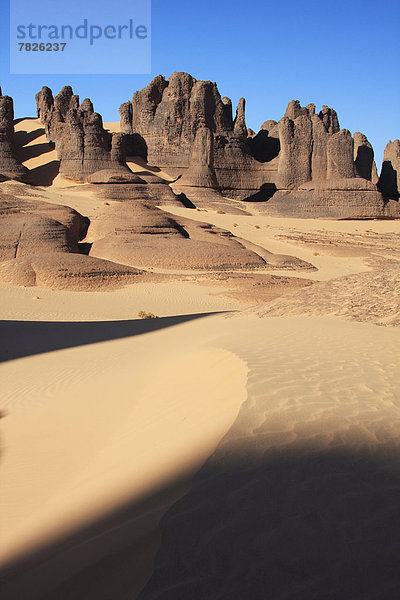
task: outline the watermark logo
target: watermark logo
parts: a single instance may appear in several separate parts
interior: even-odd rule
[[[69,0],[66,4],[48,0],[10,0],[10,73],[17,74],[146,74],[151,73],[151,0],[114,0],[110,2],[95,0]]]

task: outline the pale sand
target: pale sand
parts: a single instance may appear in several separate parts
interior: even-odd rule
[[[319,267],[316,272],[282,271],[285,276],[313,278],[317,284],[260,308],[233,315],[184,317],[189,314],[238,309],[250,304],[231,297],[211,282],[173,281],[140,284],[113,292],[78,293],[0,285],[2,319],[27,322],[1,324],[3,358],[27,353],[26,357],[0,363],[2,418],[1,422],[2,524],[1,564],[11,566],[3,595],[5,599],[156,600],[237,598],[393,600],[400,592],[397,563],[400,550],[398,518],[400,490],[399,454],[400,444],[400,328],[377,326],[373,323],[398,324],[398,255],[400,222],[281,219],[255,215],[241,216],[169,207],[170,212],[220,226],[275,253],[294,255]],[[94,219],[102,201],[87,195],[87,186],[58,181],[50,187],[29,190],[45,200],[69,205]],[[150,311],[166,319],[135,321],[139,310]],[[4,183],[4,189],[26,193],[22,184]],[[45,167],[49,152],[36,165]],[[28,120],[22,127],[38,125]]]
[[[53,541],[54,547],[16,574],[9,597],[41,597],[46,590],[51,598],[135,598],[135,591],[150,575],[157,546],[156,524],[168,507],[186,493],[161,524],[161,549],[155,561],[155,572],[143,597],[152,598],[162,589],[169,599],[171,582],[163,573],[170,572],[174,586],[192,598],[204,598],[201,581],[204,560],[217,598],[222,588],[250,596],[260,578],[272,589],[281,586],[295,599],[323,590],[324,577],[337,587],[350,585],[349,577],[362,582],[360,571],[368,564],[368,578],[380,589],[382,565],[396,550],[397,531],[393,521],[400,490],[397,454],[400,444],[399,373],[400,330],[327,318],[260,319],[255,316],[209,317],[140,336],[54,352],[3,363],[1,372],[9,413],[2,423],[5,516],[2,561]],[[195,481],[193,491],[188,493],[190,476],[218,446]],[[247,568],[257,574],[253,581],[245,578]],[[184,563],[188,578],[175,573]],[[144,536],[149,536],[145,547],[136,545]],[[351,573],[347,573],[343,561],[350,561]],[[235,550],[232,536],[238,537],[240,544]],[[141,579],[136,570],[139,553]],[[246,403],[245,398],[246,368],[248,372]],[[254,556],[254,535],[259,549]]]
[[[157,332],[125,339],[52,352],[1,364],[3,407],[7,412],[2,435],[2,474],[4,486],[2,497],[2,543],[1,560],[3,564],[14,557],[52,542],[128,503],[137,502],[177,478],[187,478],[200,466],[232,424],[245,397],[246,366],[235,355],[192,337],[185,327],[177,325]],[[161,321],[152,321],[156,327],[164,326]]]

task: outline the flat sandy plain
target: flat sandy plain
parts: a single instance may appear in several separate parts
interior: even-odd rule
[[[400,221],[347,221],[266,218],[256,205],[247,208],[249,215],[161,206],[170,213],[211,223],[269,251],[294,256],[315,265],[316,271],[278,271],[219,275],[176,272],[161,282],[138,283],[116,291],[74,292],[0,285],[1,385],[1,563],[4,600],[68,599],[123,600],[288,599],[393,600],[400,593],[400,373]],[[58,176],[51,186],[39,188],[44,199],[73,207],[94,220],[102,204],[85,185],[72,186]],[[46,153],[27,166],[44,168],[55,158]],[[156,314],[158,319],[139,319],[140,310]],[[34,125],[23,121],[16,126],[21,132]],[[0,184],[18,193],[18,184]],[[143,166],[131,162],[130,167],[139,173]]]

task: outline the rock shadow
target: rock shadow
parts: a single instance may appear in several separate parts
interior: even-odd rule
[[[265,202],[271,199],[276,192],[277,188],[275,184],[271,183],[265,183],[260,187],[259,191],[249,196],[244,199],[245,202]]]
[[[76,322],[26,321],[0,321],[0,338],[2,342],[0,346],[0,362],[6,361],[47,352],[128,337],[139,335],[209,316],[218,313],[199,313],[150,319],[140,319],[113,321]]]

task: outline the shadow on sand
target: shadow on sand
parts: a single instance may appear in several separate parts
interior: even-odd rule
[[[154,571],[141,593],[137,593],[150,574],[152,560],[145,562],[146,544],[150,541],[154,552],[158,545],[156,526],[162,505],[179,497],[182,481],[177,481],[139,502],[130,504],[19,563],[10,566],[2,575],[5,584],[3,600],[54,600],[124,600],[128,599],[149,600],[244,600],[352,600],[357,599],[392,600],[400,594],[400,523],[398,517],[400,498],[400,482],[386,472],[387,458],[393,459],[393,448],[382,445],[375,452],[327,449],[287,448],[279,451],[275,448],[259,457],[243,451],[236,461],[217,462],[210,458],[194,479],[192,489],[172,506],[161,521],[161,545],[155,560]]]
[[[217,313],[210,312],[158,318],[112,321],[74,322],[19,321],[0,321],[0,362],[52,351],[143,334],[180,324],[193,320],[212,315]]]

